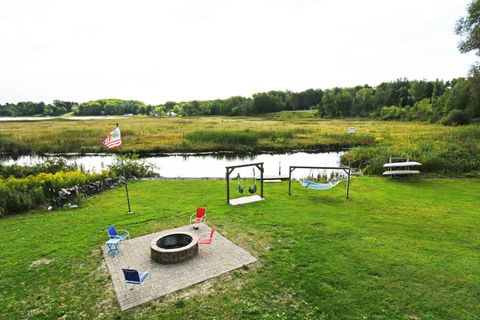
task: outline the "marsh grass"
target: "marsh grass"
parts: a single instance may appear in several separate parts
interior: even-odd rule
[[[276,116],[256,117],[206,117],[184,118],[132,118],[120,120],[124,152],[131,153],[227,151],[246,152],[306,150],[342,150],[354,147],[353,151],[346,154],[344,163],[358,165],[371,175],[381,173],[381,166],[391,156],[409,156],[413,159],[424,163],[424,172],[442,175],[477,175],[479,170],[480,152],[480,124],[454,128],[440,125],[414,122],[400,122],[364,121],[356,119],[328,120],[306,117],[292,112]],[[5,122],[0,127],[0,152],[15,154],[81,152],[117,152],[103,148],[102,141],[119,120],[100,119],[85,121],[63,121]],[[347,127],[355,127],[357,132],[353,135],[347,134]]]
[[[336,149],[359,145],[371,145],[382,141],[403,139],[406,131],[412,136],[429,135],[439,131],[446,132],[446,127],[402,122],[384,122],[349,120],[323,120],[315,118],[301,118],[282,116],[286,118],[224,117],[169,118],[143,118],[121,119],[120,124],[122,134],[124,151],[141,153],[156,152],[185,152],[248,149],[255,151],[283,151],[303,149]],[[118,120],[98,119],[100,120],[76,121],[55,120],[27,122],[4,122],[0,128],[0,152],[21,154],[38,153],[95,152],[109,152],[102,145],[102,141]],[[353,137],[348,135],[346,131],[349,126],[356,126],[357,132]]]
[[[369,148],[356,148],[343,156],[343,162],[352,164],[352,166],[364,168],[365,173],[370,174],[380,174],[384,171],[383,166],[392,156],[408,157],[413,160],[421,162],[422,166],[420,170],[424,173],[452,176],[480,176],[480,125],[474,125],[466,127],[458,128],[442,134],[434,134],[427,136],[416,136],[406,137],[402,140],[390,139],[385,140],[373,147]]]
[[[192,132],[185,135],[185,139],[194,143],[209,143],[221,145],[226,146],[245,145],[252,146],[252,147],[257,145],[258,141],[259,133],[247,130],[241,131],[224,131],[226,130],[216,131],[202,130]]]
[[[214,130],[203,130],[191,132],[185,135],[185,139],[193,143],[211,145],[215,148],[235,150],[239,148],[245,149],[247,147],[255,148],[261,140],[267,140],[274,143],[283,143],[294,138],[297,133],[302,134],[306,134],[308,130],[301,129],[297,129],[289,131],[278,131],[274,130],[270,131],[253,131],[248,129],[240,131]]]

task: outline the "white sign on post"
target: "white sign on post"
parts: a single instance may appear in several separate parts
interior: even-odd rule
[[[356,129],[355,127],[349,127],[347,130],[347,132],[351,134],[355,133]]]

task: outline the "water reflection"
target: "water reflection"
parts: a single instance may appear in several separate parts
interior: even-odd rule
[[[288,176],[288,169],[290,165],[303,166],[340,166],[340,156],[346,152],[341,152],[325,152],[317,153],[297,152],[280,154],[276,153],[250,154],[239,155],[234,153],[198,154],[167,154],[148,156],[141,158],[154,166],[154,171],[167,178],[225,178],[225,167],[256,162],[264,162],[265,176]],[[69,165],[75,163],[80,167],[89,172],[99,172],[107,168],[114,162],[115,156],[110,154],[89,154],[80,156],[79,155],[64,157]],[[38,164],[52,157],[52,156],[21,156],[17,158],[9,157],[4,157],[2,163],[8,165],[33,165]],[[320,174],[331,175],[331,170],[323,170],[296,169],[293,173],[293,177],[298,178]],[[252,177],[254,173],[251,167],[235,169],[234,176],[239,173],[241,177]],[[258,169],[254,175],[259,176]]]

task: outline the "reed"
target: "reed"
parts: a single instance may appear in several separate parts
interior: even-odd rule
[[[421,171],[432,175],[451,176],[480,176],[480,126],[476,125],[460,128],[453,130],[447,134],[435,134],[430,136],[412,137],[399,141],[386,141],[369,148],[355,148],[342,157],[343,163],[350,163],[352,166],[362,168],[366,174],[380,174],[384,171],[383,164],[387,162],[391,156],[409,157],[409,158],[422,163]]]
[[[343,150],[353,148],[345,157],[344,163],[357,164],[369,174],[379,174],[381,165],[391,156],[407,156],[424,163],[425,172],[443,175],[476,175],[479,159],[479,124],[465,127],[446,127],[441,125],[412,122],[388,121],[367,121],[355,119],[325,120],[285,113],[263,117],[128,118],[81,121],[62,121],[4,122],[0,128],[0,151],[12,154],[87,152],[117,152],[117,150],[108,150],[103,147],[102,142],[108,132],[119,122],[122,132],[123,148],[126,153],[177,152],[229,151],[242,152],[309,150]],[[356,127],[356,133],[352,135],[347,134],[347,127]]]

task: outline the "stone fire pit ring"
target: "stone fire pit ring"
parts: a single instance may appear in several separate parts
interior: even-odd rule
[[[153,239],[150,244],[151,250],[151,259],[161,264],[173,264],[182,262],[192,258],[198,254],[198,237],[192,233],[186,232],[174,232],[162,235]]]

